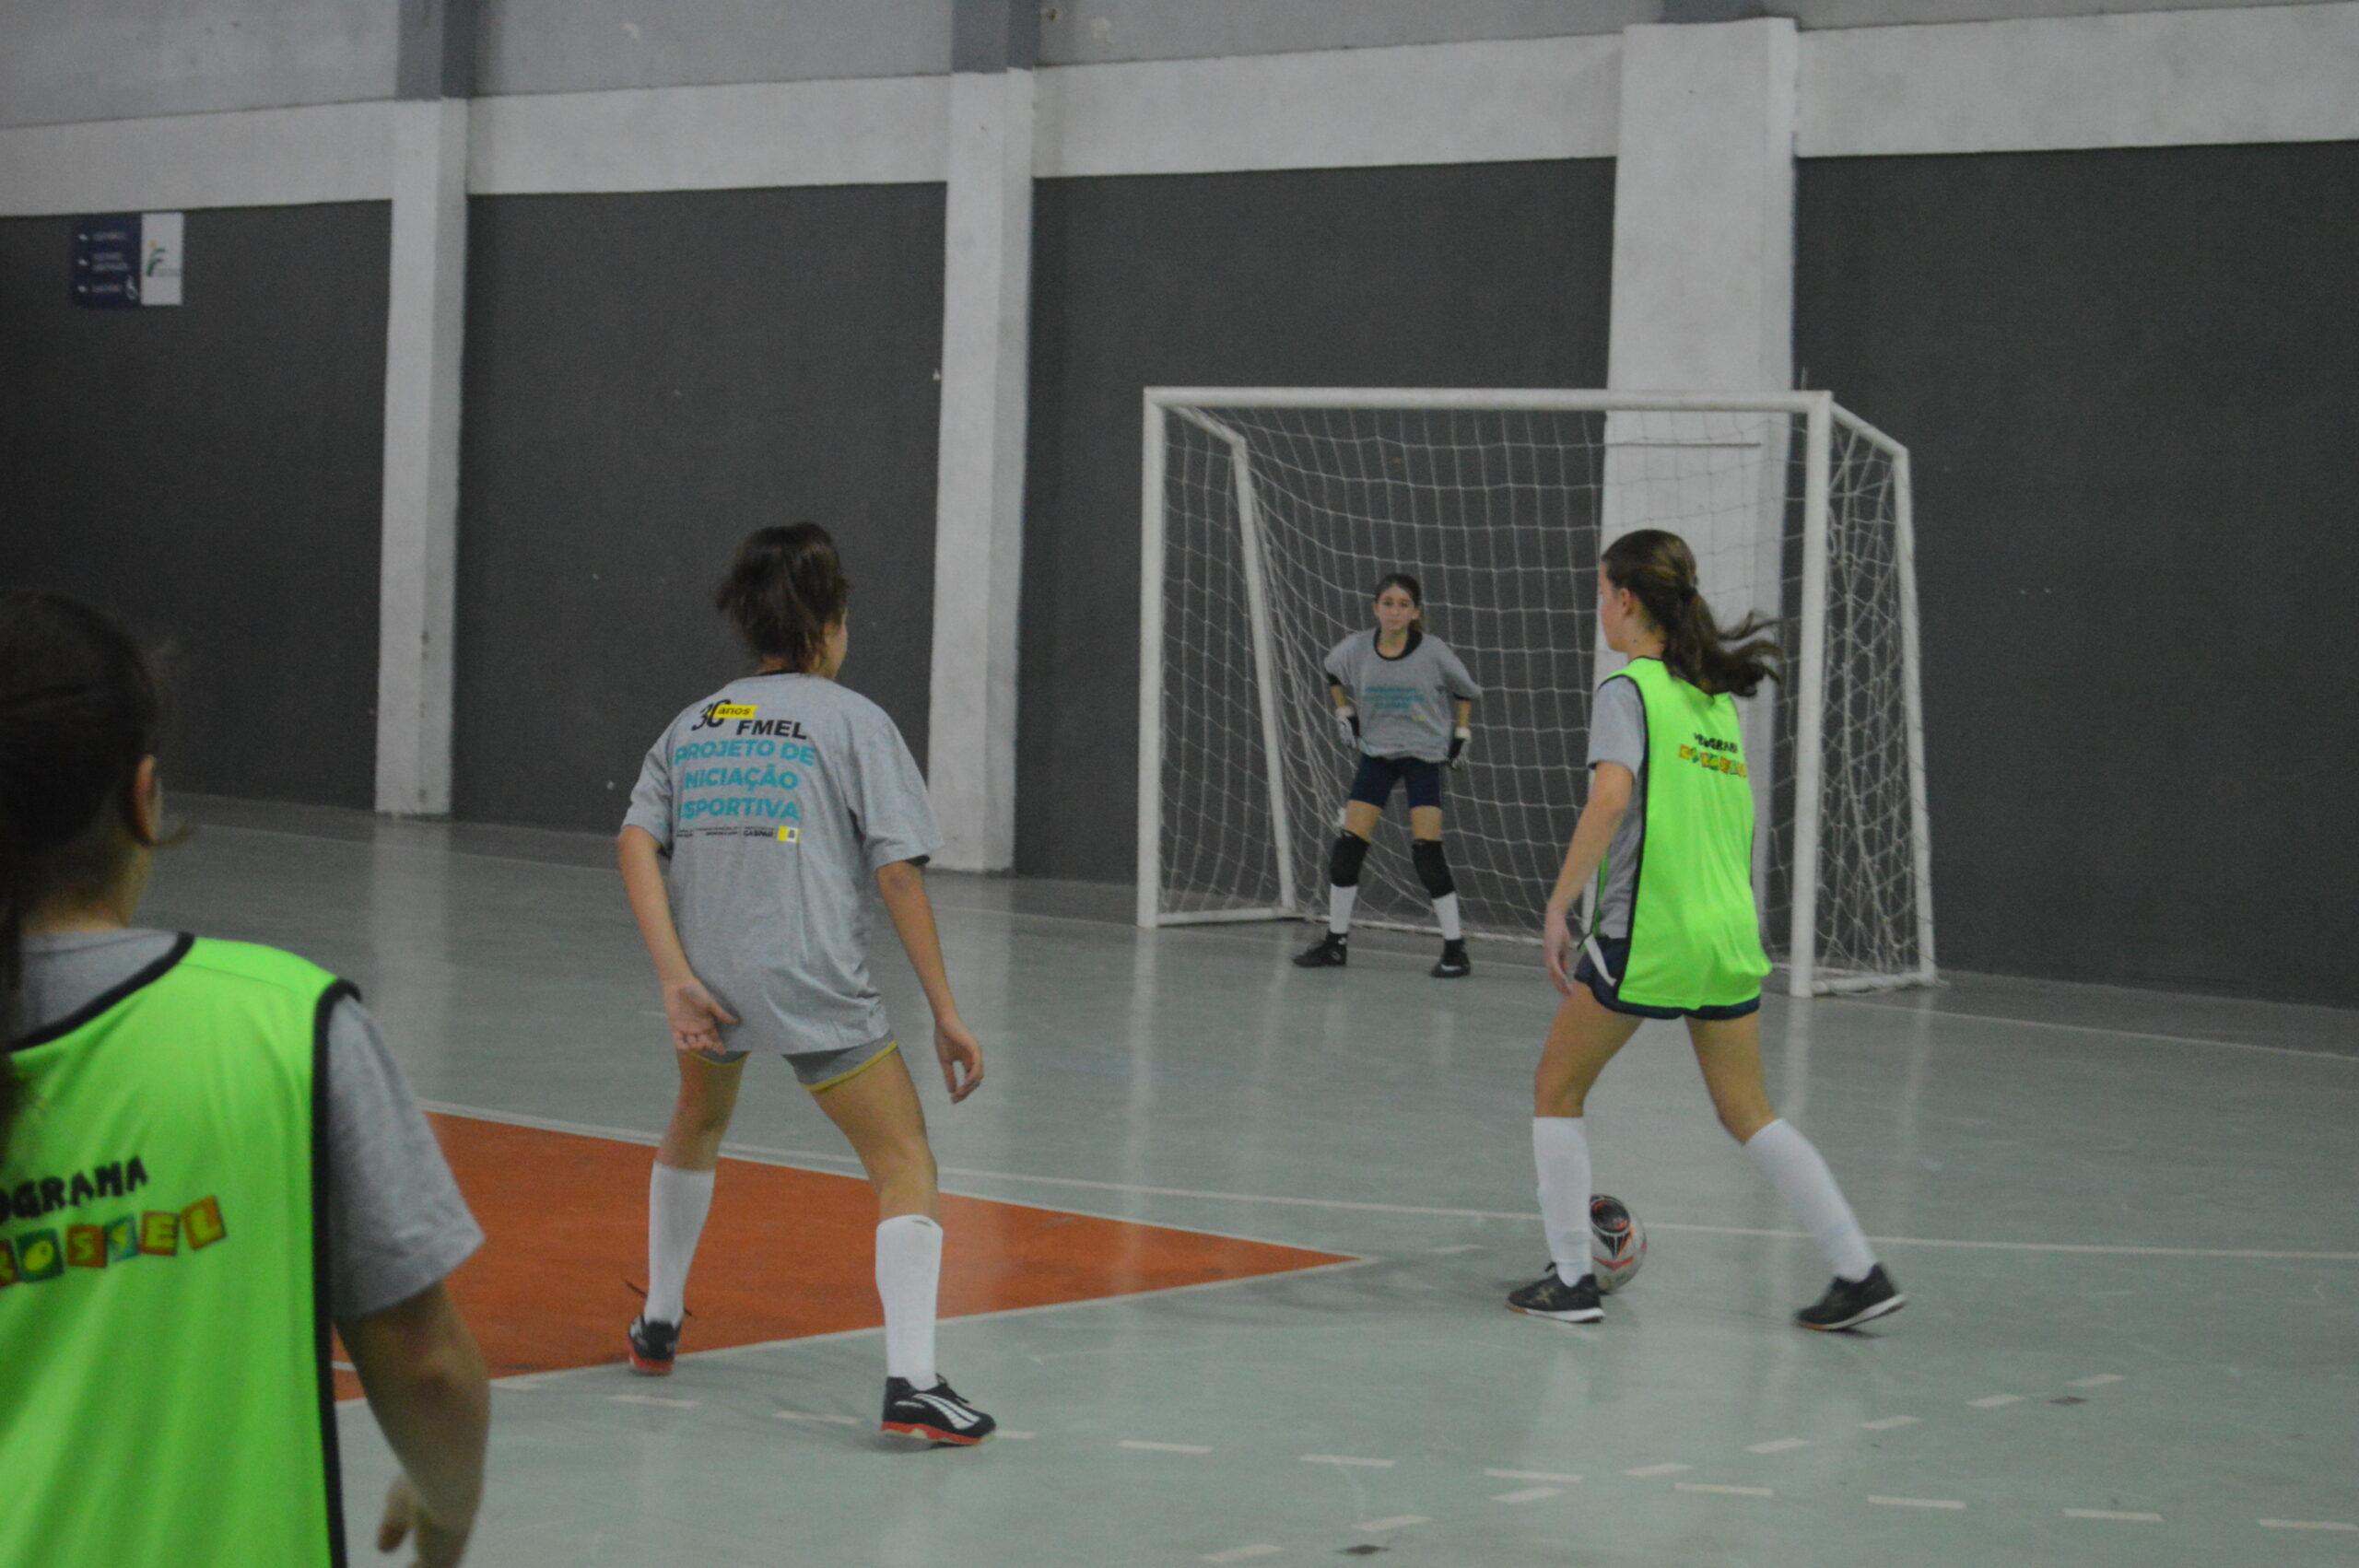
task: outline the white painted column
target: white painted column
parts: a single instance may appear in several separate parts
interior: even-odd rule
[[[1793,385],[1794,158],[1799,52],[1794,22],[1781,18],[1724,23],[1639,26],[1624,30],[1608,384],[1625,390],[1778,392]],[[1608,423],[1606,542],[1637,527],[1662,526],[1685,537],[1698,556],[1701,591],[1726,621],[1755,609],[1778,614],[1789,450],[1787,420],[1652,415],[1619,416]],[[1776,688],[1741,706],[1748,756],[1769,759],[1774,745]],[[1774,766],[1753,767],[1758,820],[1768,822]],[[1756,887],[1771,841],[1766,832],[1756,837]],[[1751,482],[1734,472],[1753,459]]]
[[[392,229],[385,394],[380,601],[380,649],[375,802],[379,812],[405,815],[443,815],[451,810],[455,543],[466,240],[467,101],[460,97],[396,102],[393,111]]]
[[[954,73],[945,223],[945,273],[928,770],[931,798],[946,843],[936,861],[946,869],[998,872],[1014,864],[1018,636],[1028,380],[1035,73],[1027,68]]]

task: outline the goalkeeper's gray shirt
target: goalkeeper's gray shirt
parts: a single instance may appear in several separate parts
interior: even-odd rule
[[[1344,690],[1359,711],[1361,754],[1378,757],[1411,757],[1436,764],[1446,759],[1454,728],[1453,701],[1479,699],[1482,692],[1456,654],[1438,639],[1412,629],[1402,653],[1390,658],[1378,651],[1376,629],[1348,636],[1330,651],[1322,667],[1329,680]]]

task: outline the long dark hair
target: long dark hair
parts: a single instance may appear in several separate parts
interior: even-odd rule
[[[1755,613],[1734,626],[1721,628],[1697,590],[1696,564],[1691,549],[1680,536],[1663,530],[1645,529],[1624,534],[1604,551],[1601,563],[1611,584],[1631,591],[1666,639],[1662,661],[1672,672],[1709,695],[1754,696],[1763,679],[1781,679],[1785,655],[1773,635],[1776,620]]]
[[[851,584],[843,574],[835,544],[827,531],[815,521],[798,521],[758,529],[745,538],[715,595],[716,607],[730,618],[752,651],[761,659],[781,661],[790,671],[805,672],[816,665],[824,650],[827,630],[844,618]]]
[[[1397,587],[1402,589],[1411,599],[1417,613],[1412,623],[1412,630],[1425,631],[1424,604],[1421,587],[1417,579],[1405,571],[1396,571],[1387,575],[1381,579],[1371,596],[1371,600],[1380,599],[1388,590]]]
[[[134,784],[142,760],[155,752],[161,718],[161,685],[147,653],[124,628],[88,604],[53,593],[18,591],[0,593],[0,1046],[13,1047],[21,1035],[25,922],[45,903],[62,896],[97,896],[111,886],[140,834]],[[5,1159],[9,1131],[23,1108],[25,1089],[9,1059],[0,1055],[0,1161]]]

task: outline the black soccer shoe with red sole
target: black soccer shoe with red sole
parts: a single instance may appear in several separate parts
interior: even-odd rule
[[[680,1336],[679,1325],[649,1320],[642,1317],[634,1321],[628,1329],[629,1364],[633,1373],[643,1375],[660,1376],[671,1375]]]
[[[1563,1322],[1582,1323],[1601,1321],[1602,1315],[1600,1294],[1593,1276],[1585,1274],[1578,1282],[1568,1285],[1563,1281],[1554,1263],[1539,1280],[1510,1293],[1506,1302],[1510,1309],[1522,1314]]]
[[[1794,1315],[1798,1326],[1813,1330],[1830,1332],[1850,1329],[1902,1308],[1907,1301],[1878,1263],[1865,1279],[1854,1282],[1837,1277],[1818,1302]]]
[[[957,1395],[944,1379],[926,1390],[917,1390],[908,1379],[887,1376],[881,1425],[883,1433],[910,1436],[938,1445],[972,1445],[980,1443],[996,1430],[996,1421]]]

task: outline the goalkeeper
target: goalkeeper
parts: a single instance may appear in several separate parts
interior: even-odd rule
[[[1358,758],[1345,809],[1344,827],[1331,853],[1329,930],[1320,942],[1296,957],[1298,967],[1342,967],[1347,961],[1347,942],[1361,872],[1375,829],[1396,786],[1406,786],[1415,871],[1432,900],[1444,942],[1440,958],[1429,973],[1439,978],[1463,977],[1471,972],[1461,927],[1458,897],[1442,843],[1442,767],[1461,766],[1469,742],[1472,705],[1482,693],[1455,652],[1424,630],[1421,589],[1414,576],[1396,571],[1379,583],[1374,601],[1375,629],[1348,636],[1330,651],[1324,662],[1336,716]]]

